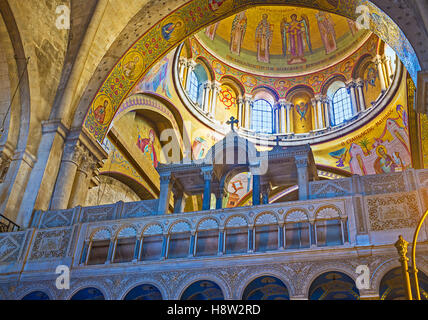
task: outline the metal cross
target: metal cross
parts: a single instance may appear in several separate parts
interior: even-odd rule
[[[234,131],[235,131],[234,126],[234,125],[239,123],[239,120],[236,119],[232,116],[229,121],[226,122],[226,124],[231,125],[231,130]]]
[[[277,134],[275,141],[276,141],[276,145],[279,146],[280,141],[282,141],[282,140]]]

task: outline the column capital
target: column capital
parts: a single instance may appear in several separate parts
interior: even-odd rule
[[[214,91],[214,89],[219,90],[221,86],[221,83],[215,80],[211,82],[211,87]]]
[[[209,80],[207,80],[207,81],[203,83],[204,90],[205,89],[207,89],[212,87],[212,82]]]
[[[196,67],[197,63],[192,59],[188,59],[187,62],[187,67],[191,70],[192,70]]]
[[[171,176],[171,172],[167,171],[169,172],[163,172],[159,174],[161,184],[165,183],[169,183],[170,182],[172,177]]]
[[[253,95],[246,93],[245,93],[243,97],[244,102],[252,102],[253,100]]]
[[[279,99],[277,102],[277,103],[281,108],[285,108],[287,103],[287,100],[285,99]]]
[[[184,57],[180,57],[179,60],[179,64],[182,65],[187,65],[188,61],[188,59]]]
[[[346,88],[351,88],[351,87],[355,88],[357,85],[357,81],[355,79],[352,79],[348,80],[345,84]]]
[[[358,87],[359,87],[363,88],[364,86],[364,80],[360,78],[359,78],[355,80],[357,88]]]
[[[212,179],[213,169],[212,167],[203,167],[201,170],[201,174],[203,175],[205,181],[206,180],[210,180]]]
[[[295,162],[296,166],[298,169],[303,168],[307,168],[309,163],[308,158],[307,156],[297,156],[299,157],[295,157]]]
[[[319,102],[317,101],[323,102],[324,98],[325,100],[327,96],[321,93],[319,93],[314,96],[315,101]]]

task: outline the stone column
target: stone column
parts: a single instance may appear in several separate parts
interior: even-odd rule
[[[194,69],[196,65],[195,61],[192,60],[188,60],[186,66],[186,82],[185,89],[187,92],[190,87],[190,74]]]
[[[245,128],[249,130],[250,128],[251,130],[251,114],[252,100],[252,96],[246,94],[244,97],[245,115]]]
[[[215,193],[216,197],[216,209],[222,209],[223,205],[224,191],[224,190],[220,189],[222,190],[219,190]]]
[[[285,106],[286,108],[286,133],[290,134],[291,132],[291,111],[292,103],[288,102],[287,101]]]
[[[317,119],[317,129],[321,129],[325,128],[324,122],[323,119],[323,99],[326,98],[322,95],[320,94],[315,96],[316,107]]]
[[[159,197],[158,210],[157,214],[160,215],[165,214],[168,212],[170,196],[171,196],[171,189],[172,185],[171,180],[171,173],[169,172],[162,172],[164,173],[160,173],[160,193]]]
[[[260,205],[260,175],[253,175],[253,192],[252,190],[253,205]]]
[[[179,74],[179,78],[183,87],[185,87],[185,74],[187,66],[187,58],[183,57],[180,57],[179,60],[179,66],[178,70]]]
[[[216,106],[217,102],[218,92],[220,91],[220,87],[221,85],[219,82],[215,81],[214,81],[211,86],[212,93],[211,106],[210,113],[213,118],[215,118]]]
[[[239,123],[238,122],[239,127],[243,127],[244,125],[244,117],[243,113],[244,109],[244,101],[242,97],[240,97],[237,99],[238,109],[238,114],[237,116]]]
[[[364,94],[364,81],[361,79],[357,79],[356,82],[356,86],[358,94],[359,106],[359,111],[364,111],[366,108],[366,104]]]
[[[77,206],[82,206],[84,205],[89,187],[90,181],[92,178],[97,167],[97,160],[86,150],[82,156],[81,165],[77,168],[76,175],[72,190],[68,207],[73,208]]]
[[[297,169],[298,178],[299,194],[299,200],[307,200],[309,195],[309,178],[308,165],[308,161],[307,157],[296,157],[295,160],[296,165]]]
[[[377,66],[380,80],[381,87],[382,93],[386,91],[387,88],[386,81],[383,70],[383,65],[382,60],[380,55],[377,55],[374,61]]]
[[[350,81],[346,83],[346,88],[348,89],[348,93],[350,94],[352,109],[352,116],[356,115],[358,111],[357,110],[357,104],[356,87],[356,83],[354,80],[350,80]]]
[[[330,99],[326,96],[325,95],[322,101],[324,107],[324,111],[325,123],[326,128],[330,128],[331,127],[331,123],[330,116],[331,106]]]
[[[202,210],[210,210],[211,206],[211,187],[212,175],[213,173],[212,168],[204,168],[203,167],[202,172],[204,179],[204,188],[203,199]]]
[[[79,141],[68,145],[66,145],[63,156],[58,176],[56,183],[54,192],[50,208],[52,210],[56,210],[67,209],[70,198],[73,185],[76,174],[77,169],[81,163],[83,152],[83,148]]]
[[[203,84],[204,91],[203,89],[202,104],[202,110],[206,113],[210,112],[209,111],[209,97],[211,89],[211,83],[212,82],[208,81]]]
[[[286,102],[284,99],[280,99],[278,102],[278,104],[280,108],[280,133],[285,133],[287,132],[286,121]]]
[[[269,199],[270,185],[268,184],[266,184],[261,186],[262,200],[262,204],[269,204]]]
[[[312,108],[313,122],[314,126],[313,130],[318,130],[319,128],[318,114],[317,109],[317,103],[318,105],[316,98],[312,98],[314,99],[311,99]]]
[[[183,200],[184,194],[182,189],[178,186],[175,184],[172,189],[174,201],[174,213],[182,213],[183,211],[183,206],[184,202]]]

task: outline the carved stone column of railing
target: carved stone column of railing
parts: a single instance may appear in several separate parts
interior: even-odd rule
[[[332,124],[331,123],[331,101],[329,97],[325,95],[322,99],[323,109],[325,122],[325,126],[326,128],[330,128]]]
[[[357,85],[355,80],[352,79],[346,83],[346,87],[350,96],[351,100],[352,112],[352,116],[356,115],[358,111],[358,104],[356,92],[356,87]]]
[[[315,248],[317,246],[316,233],[316,227],[315,220],[311,219],[310,218],[309,224],[309,228],[310,246],[311,248]]]
[[[74,141],[64,147],[64,152],[57,180],[55,186],[55,188],[50,208],[52,210],[67,209],[71,194],[74,181],[76,174],[77,168],[80,166],[84,149],[80,142],[81,141]]]
[[[380,81],[382,93],[386,91],[387,87],[384,71],[382,59],[380,55],[377,55],[373,62],[375,63],[378,69],[378,73]]]
[[[316,124],[315,129],[319,130],[325,128],[324,121],[323,109],[323,105],[322,104],[325,97],[325,96],[324,96],[320,94],[314,96],[316,97],[313,99],[314,109],[316,115],[315,120],[316,118],[315,126]]]
[[[366,108],[366,103],[364,93],[364,81],[361,79],[357,79],[356,81],[356,85],[358,96],[358,103],[359,107],[358,110],[360,111],[364,111]]]
[[[211,93],[212,91],[211,98],[211,104],[210,113],[211,117],[215,118],[216,109],[218,94],[220,91],[221,85],[219,82],[215,81],[213,81],[211,85]]]
[[[245,109],[244,99],[241,97],[240,96],[237,100],[238,112],[237,116],[239,123],[238,121],[238,126],[241,127],[245,126],[244,125],[244,113],[243,113]]]

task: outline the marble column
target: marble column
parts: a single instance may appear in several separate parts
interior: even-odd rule
[[[190,87],[190,79],[191,79],[190,75],[191,73],[194,69],[196,65],[195,61],[191,60],[188,60],[186,66],[186,83],[185,87],[186,91],[188,91]]]
[[[361,79],[357,79],[356,84],[357,91],[358,95],[359,105],[359,111],[363,111],[366,109],[366,105],[364,93],[364,81]]]
[[[163,172],[161,173],[160,174],[160,193],[159,197],[158,210],[157,214],[159,215],[166,214],[168,213],[169,203],[172,188],[171,173],[169,172]]]
[[[312,108],[313,122],[313,126],[314,124],[313,130],[318,130],[319,128],[318,116],[317,107],[317,101],[314,97],[313,99],[311,99]]]
[[[212,85],[210,81],[208,81],[203,84],[203,88],[202,105],[202,110],[206,113],[210,112],[209,111],[209,98],[211,90],[211,87]]]
[[[216,209],[222,209],[223,205],[224,191],[225,190],[220,190],[215,193],[216,199]]]
[[[356,84],[355,80],[352,79],[346,83],[346,87],[350,96],[351,100],[352,110],[352,116],[356,115],[358,111],[357,107],[358,107],[357,101],[356,90]]]
[[[203,167],[202,172],[204,179],[204,188],[203,199],[202,210],[210,210],[211,206],[211,187],[212,177],[213,173],[212,168],[204,168]]]
[[[93,173],[96,169],[97,160],[87,151],[86,150],[82,156],[81,165],[77,169],[75,178],[70,198],[68,207],[73,208],[77,206],[84,206],[86,198],[89,188],[89,183],[93,176]]]
[[[390,86],[392,82],[392,78],[393,74],[392,75],[391,59],[389,57],[385,57],[383,60],[383,64],[385,68],[387,81],[386,81],[388,86]]]
[[[67,209],[68,204],[70,199],[71,193],[77,170],[81,163],[83,151],[83,148],[80,144],[80,142],[73,142],[72,144],[66,145],[63,156],[57,180],[55,186],[55,188],[50,208],[52,210],[56,210]]]
[[[239,123],[238,122],[239,127],[243,127],[244,125],[244,113],[243,115],[244,107],[244,99],[241,97],[240,96],[237,100],[238,108],[238,114],[237,116]]]
[[[212,94],[211,105],[210,113],[213,118],[215,118],[216,109],[218,93],[219,93],[221,85],[219,82],[215,81],[211,83],[211,90]]]
[[[378,69],[378,71],[381,87],[382,93],[386,91],[387,85],[386,86],[386,81],[383,70],[383,65],[382,60],[380,55],[377,55],[374,61]]]
[[[179,66],[178,70],[179,74],[179,78],[183,87],[185,87],[185,73],[187,66],[187,58],[183,57],[180,57],[179,62]]]
[[[253,178],[253,189],[252,193],[253,205],[260,205],[260,175],[255,175],[254,173]]]
[[[266,184],[261,186],[262,200],[262,204],[269,204],[269,199],[270,185],[268,184]]]
[[[290,102],[286,102],[285,109],[286,107],[286,133],[289,134],[291,133],[291,126],[292,120],[291,118],[292,114],[291,110],[292,106],[292,103]]]
[[[184,202],[183,200],[184,196],[184,192],[183,191],[180,187],[175,184],[172,189],[174,201],[174,213],[182,213],[183,211],[183,206]]]
[[[246,94],[244,97],[245,118],[245,128],[249,130],[251,129],[251,114],[252,100],[252,96]]]
[[[324,97],[324,96],[320,94],[315,96],[316,108],[317,118],[317,130],[325,128],[323,116],[323,105],[322,105]]]
[[[308,161],[307,157],[296,157],[295,160],[296,165],[297,169],[298,178],[299,194],[299,200],[307,200],[309,196],[309,178],[308,165]]]
[[[331,121],[330,117],[331,113],[331,103],[330,99],[326,96],[325,95],[322,101],[324,109],[325,124],[326,128],[330,128],[331,126]]]
[[[280,99],[278,102],[278,104],[280,108],[280,133],[287,133],[286,116],[286,102],[284,99]]]
[[[272,132],[275,133],[280,133],[279,124],[280,126],[279,115],[280,111],[280,107],[277,103],[273,108],[273,128]]]

